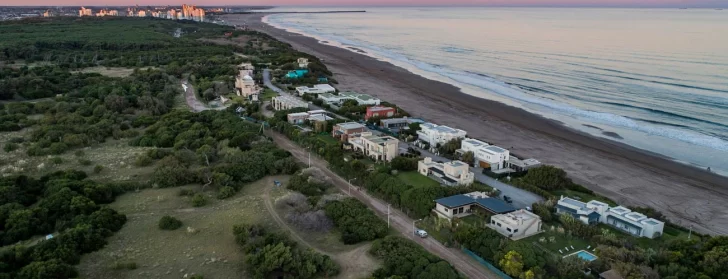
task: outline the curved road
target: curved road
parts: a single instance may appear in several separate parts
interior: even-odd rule
[[[470,278],[501,279],[497,275],[488,270],[479,263],[459,250],[445,247],[443,244],[432,238],[424,238],[414,237],[413,224],[413,220],[400,211],[395,209],[390,209],[390,216],[391,226],[398,231],[404,236],[409,238],[420,245],[431,253],[438,256],[447,261],[457,269],[461,273]],[[386,202],[370,196],[363,192],[355,189],[349,190],[350,186],[346,180],[327,168],[327,162],[317,156],[311,156],[311,165],[320,169],[328,176],[332,178],[332,182],[342,193],[349,193],[381,216],[386,216],[388,207]],[[265,134],[273,139],[278,146],[291,152],[299,161],[304,162],[308,160],[309,156],[307,151],[282,135],[271,131],[265,131]]]

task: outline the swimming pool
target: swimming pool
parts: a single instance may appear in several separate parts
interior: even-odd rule
[[[581,251],[564,256],[564,258],[576,255],[578,257],[586,261],[590,262],[596,260],[598,257],[595,255],[585,250],[579,250]]]

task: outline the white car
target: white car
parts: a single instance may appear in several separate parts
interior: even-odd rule
[[[425,238],[429,235],[428,234],[426,231],[422,230],[416,230],[415,234],[421,237],[421,238]]]

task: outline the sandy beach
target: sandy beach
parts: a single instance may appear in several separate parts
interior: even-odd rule
[[[510,149],[512,153],[524,157],[531,157],[566,170],[573,180],[624,205],[652,207],[662,212],[673,222],[687,227],[692,225],[697,232],[728,235],[728,178],[672,161],[666,158],[618,143],[588,135],[566,127],[556,122],[501,103],[475,97],[462,93],[458,88],[448,84],[427,79],[386,62],[380,61],[365,55],[354,49],[344,49],[323,44],[314,39],[269,26],[261,21],[264,14],[223,15],[228,24],[246,24],[251,28],[264,32],[282,41],[289,43],[299,50],[319,57],[334,74],[334,78],[339,81],[338,89],[360,91],[399,105],[413,115],[436,123],[466,130],[470,136]]]

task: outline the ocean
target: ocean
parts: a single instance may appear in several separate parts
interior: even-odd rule
[[[455,85],[465,93],[519,107],[536,114],[559,121],[572,128],[669,157],[674,160],[728,175],[728,10],[668,9],[497,8],[285,8],[298,11],[337,10],[366,10],[366,13],[276,14],[267,17],[263,20],[274,26],[315,38],[325,43],[355,51],[401,66],[418,75]]]

